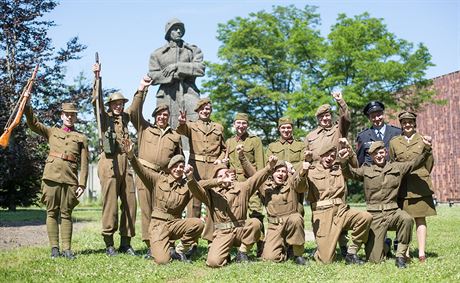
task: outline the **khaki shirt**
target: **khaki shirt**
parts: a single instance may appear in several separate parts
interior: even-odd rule
[[[362,181],[364,181],[364,188],[366,203],[368,204],[388,204],[397,202],[398,193],[403,177],[410,172],[421,166],[431,154],[431,147],[425,146],[422,154],[418,155],[416,159],[409,162],[387,162],[383,168],[373,164],[369,166],[365,165],[359,168],[351,168],[348,163],[344,164],[343,169],[344,175],[350,178]]]
[[[407,174],[403,179],[400,190],[400,198],[418,198],[424,196],[431,196],[433,193],[432,189],[433,187],[430,175],[434,164],[434,159],[432,154],[430,154],[423,165],[417,169]],[[424,145],[421,134],[415,133],[409,141],[402,135],[393,138],[390,142],[390,147],[389,152],[390,156],[390,160],[400,162],[407,162],[413,160],[423,152]]]
[[[188,122],[185,124],[179,124],[176,132],[189,138],[190,146],[190,159],[202,161],[204,159],[208,162],[213,162],[218,159],[223,159],[225,154],[225,143],[223,135],[223,126],[218,123],[210,121],[207,122],[200,120],[192,122]]]
[[[254,167],[256,171],[261,169],[265,166],[264,157],[264,152],[262,142],[260,138],[254,135],[250,135],[246,133],[241,138],[237,136],[231,138],[226,141],[227,155],[229,159],[229,167],[236,170],[237,177],[237,181],[243,181],[250,177],[244,170],[237,153],[236,148],[238,144],[243,144],[244,148],[244,155],[248,162]]]
[[[276,185],[274,181],[270,179],[266,181],[264,185],[258,188],[260,195],[269,217],[280,217],[289,215],[298,211],[298,193],[303,193],[307,191],[306,180],[306,176],[300,176],[298,171],[293,175],[289,174],[287,181],[282,185]]]
[[[44,137],[48,140],[50,150],[46,162],[42,179],[65,184],[76,185],[86,187],[86,183],[88,175],[88,141],[86,136],[81,133],[75,131],[65,132],[62,128],[52,127],[48,127],[39,122],[37,118],[33,114],[32,108],[26,105],[25,112],[27,123],[31,130]],[[80,166],[80,175],[78,179],[78,162]],[[58,157],[55,155],[62,155],[62,157]],[[75,159],[75,161],[68,160]]]
[[[152,208],[152,217],[155,218],[156,212],[167,213],[175,218],[181,218],[183,211],[192,197],[187,181],[184,178],[178,181],[174,179],[172,175],[163,173],[162,171],[161,174],[143,167],[136,157],[130,160],[133,168],[136,173],[148,189],[153,190],[153,195],[154,195]]]
[[[339,120],[329,128],[324,128],[319,126],[314,130],[309,133],[304,140],[307,149],[311,150],[313,153],[313,159],[318,161],[319,155],[318,153],[324,143],[333,144],[338,147],[338,142],[339,138],[345,137],[346,139],[351,123],[351,119],[348,107],[344,100],[340,100],[339,104],[339,108],[340,116]]]
[[[271,173],[270,167],[267,165],[265,168],[259,171],[245,181],[243,182],[235,182],[233,187],[229,188],[224,188],[219,185],[216,178],[214,180],[216,185],[204,190],[194,179],[190,181],[190,189],[195,197],[207,205],[209,209],[212,218],[215,224],[233,222],[239,221],[247,219],[247,212],[249,199],[265,181]]]
[[[146,92],[137,91],[135,95],[132,103],[129,109],[132,124],[138,133],[139,158],[148,162],[148,163],[143,162],[144,166],[149,167],[156,167],[154,168],[150,168],[156,171],[167,171],[167,166],[171,158],[176,155],[182,153],[181,146],[181,137],[177,132],[169,127],[167,127],[164,131],[157,126],[149,123],[142,115],[144,96]],[[151,164],[154,166],[149,166]]]
[[[278,157],[279,160],[287,161],[293,164],[294,168],[298,168],[304,159],[304,152],[306,148],[304,142],[296,140],[293,140],[290,142],[280,138],[279,140],[270,144],[267,149],[266,156],[266,161],[270,155],[274,155]]]
[[[347,192],[347,189],[341,166],[339,164],[335,164],[330,168],[324,168],[320,163],[316,163],[311,166],[308,172],[308,180],[307,184],[308,190],[307,200],[312,203],[324,200],[336,199],[340,199],[345,200]]]

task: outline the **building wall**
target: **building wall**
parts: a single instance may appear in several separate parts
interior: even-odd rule
[[[417,128],[420,133],[433,136],[433,152],[435,160],[434,170],[431,174],[436,196],[439,201],[444,202],[451,198],[460,199],[460,96],[460,71],[456,71],[433,79],[433,87],[437,94],[436,98],[448,101],[445,105],[428,104],[418,112],[417,121]]]

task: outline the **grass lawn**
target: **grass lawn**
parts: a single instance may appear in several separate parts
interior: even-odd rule
[[[157,266],[139,256],[133,257],[122,255],[112,258],[106,257],[102,239],[100,235],[100,210],[96,208],[79,208],[74,211],[74,217],[77,222],[87,223],[73,235],[73,248],[78,258],[73,261],[62,259],[50,260],[48,243],[44,242],[42,246],[24,247],[6,251],[0,249],[0,282],[202,282],[312,282],[460,282],[460,206],[449,207],[443,205],[438,207],[438,216],[428,218],[427,262],[421,265],[416,259],[405,270],[397,270],[392,259],[379,265],[367,263],[362,266],[347,266],[341,258],[331,265],[318,264],[310,259],[308,267],[301,267],[289,262],[279,264],[257,261],[246,264],[232,264],[220,269],[212,269],[205,266],[206,250],[205,241],[200,241],[199,253],[191,265],[177,262],[162,266]],[[13,213],[0,210],[0,222],[4,226],[21,221],[28,223],[44,223],[45,213],[39,209],[25,209]],[[132,244],[139,253],[145,253],[146,249],[137,235]],[[306,208],[306,228],[311,229],[309,208]],[[313,250],[315,246],[313,242],[306,242],[306,255]],[[413,256],[418,256],[415,247],[416,239],[414,234]],[[392,231],[389,236],[395,237]],[[137,228],[140,234],[139,224]],[[4,235],[0,235],[1,241]]]

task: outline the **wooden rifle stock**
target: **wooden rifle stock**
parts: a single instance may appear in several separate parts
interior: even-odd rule
[[[98,72],[95,72],[95,79],[93,87],[93,100],[95,104],[94,110],[97,123],[98,137],[99,149],[101,153],[103,150],[102,126],[101,121],[101,107],[103,107],[102,88],[102,81],[100,75],[100,71],[96,71]],[[95,54],[95,61],[99,66],[99,56],[97,51]]]
[[[33,84],[35,80],[39,65],[37,64],[35,67],[33,72],[22,92],[18,102],[15,106],[13,111],[9,118],[7,123],[5,126],[4,131],[0,138],[0,147],[5,148],[8,146],[11,135],[15,127],[20,123],[24,110],[26,104],[29,98],[32,88]]]

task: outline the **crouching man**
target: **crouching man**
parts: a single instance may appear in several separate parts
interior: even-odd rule
[[[366,247],[366,256],[370,262],[380,263],[384,258],[384,241],[387,230],[395,230],[399,244],[396,253],[396,261],[395,263],[398,268],[406,268],[406,262],[405,255],[411,240],[413,225],[413,218],[406,212],[398,208],[397,200],[399,188],[402,180],[405,175],[423,165],[426,159],[430,155],[431,149],[431,137],[424,136],[423,141],[425,145],[421,154],[414,160],[410,162],[388,162],[386,159],[387,151],[383,142],[379,141],[373,142],[368,151],[372,160],[372,165],[364,165],[359,168],[351,168],[348,163],[348,159],[344,159],[344,176],[363,181],[367,210],[373,217],[369,234],[369,238]],[[343,155],[346,157],[350,155]]]
[[[238,247],[237,262],[244,262],[249,260],[247,253],[256,242],[260,239],[261,233],[261,223],[258,219],[254,218],[247,219],[248,204],[249,199],[266,180],[270,175],[277,161],[276,156],[270,156],[268,165],[264,168],[243,182],[235,182],[227,167],[222,164],[216,165],[215,170],[217,178],[213,186],[209,185],[206,189],[202,188],[193,178],[193,172],[188,171],[187,177],[190,178],[189,187],[195,197],[205,203],[209,210],[214,226],[213,240],[209,250],[206,264],[211,267],[219,267],[223,266],[229,262],[230,251],[232,247]]]
[[[325,263],[330,263],[335,259],[337,242],[342,230],[351,230],[351,243],[348,247],[345,259],[347,264],[361,264],[365,262],[358,258],[357,253],[363,243],[367,242],[370,224],[372,220],[372,216],[369,213],[349,208],[345,201],[347,190],[346,184],[341,167],[337,160],[337,149],[335,145],[331,143],[324,143],[318,151],[319,160],[308,168],[308,183],[307,181],[308,194],[307,198],[311,204],[313,228],[317,246],[315,258],[318,262]],[[306,160],[311,160],[313,155],[312,151],[306,151]],[[340,139],[342,142],[347,139]]]
[[[125,140],[124,146],[128,155],[128,157],[134,170],[147,188],[152,191],[154,196],[152,207],[152,218],[150,224],[150,243],[151,254],[156,264],[166,264],[172,259],[188,262],[186,255],[192,244],[196,243],[204,228],[203,222],[197,218],[190,218],[182,219],[181,216],[183,211],[192,197],[189,187],[189,182],[182,175],[193,173],[193,168],[189,165],[185,165],[185,161],[183,155],[176,155],[172,157],[167,167],[170,173],[159,173],[145,168],[133,154],[133,146],[129,140]],[[170,248],[170,241],[179,240],[180,238],[181,242],[175,249]]]

